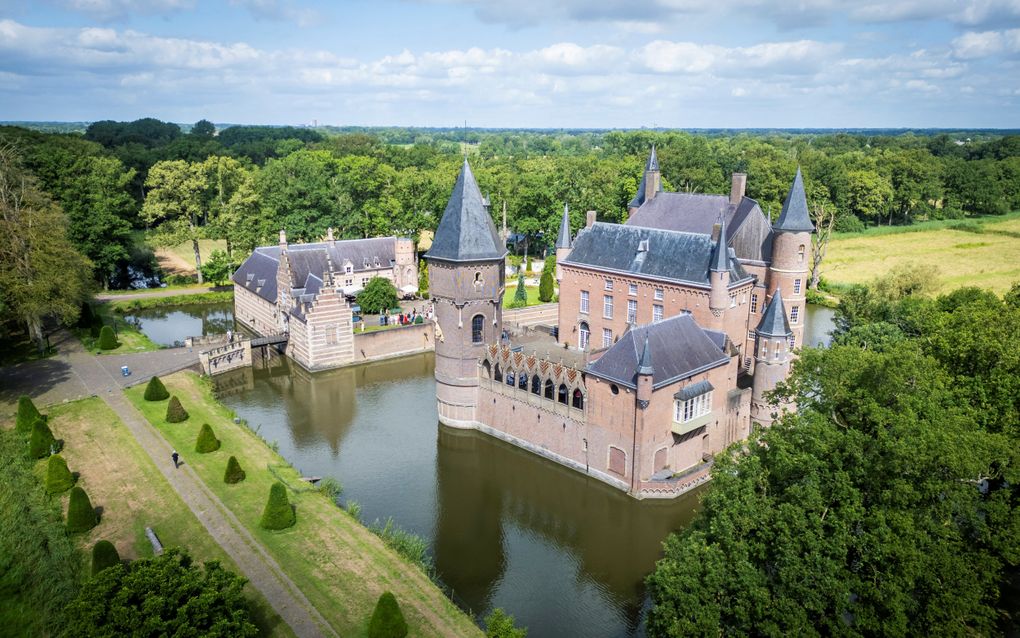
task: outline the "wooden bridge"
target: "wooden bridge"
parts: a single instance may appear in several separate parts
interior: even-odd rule
[[[252,356],[252,348],[279,346],[285,344],[288,340],[288,334],[275,334],[255,338],[237,337],[225,344],[199,353],[199,358],[204,372],[210,376],[253,365]]]

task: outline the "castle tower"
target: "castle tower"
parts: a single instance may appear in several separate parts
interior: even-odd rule
[[[456,427],[472,427],[476,419],[478,379],[478,361],[482,358],[485,346],[499,341],[502,330],[502,301],[505,285],[505,247],[501,242],[466,158],[430,247],[425,257],[429,271],[429,293],[434,304],[436,327],[436,354],[435,371],[439,420],[446,425]]]
[[[781,289],[777,289],[767,306],[755,331],[757,339],[756,364],[754,369],[751,405],[751,420],[765,426],[771,425],[774,419],[773,412],[774,408],[768,404],[765,394],[775,389],[778,383],[786,379],[789,373],[791,356],[790,338],[793,333],[788,322]]]
[[[631,458],[631,492],[636,495],[642,473],[642,459],[644,455],[642,451],[647,413],[647,409],[650,405],[654,386],[654,370],[647,331],[636,371],[636,402],[633,452]]]
[[[709,271],[711,287],[709,305],[713,319],[712,329],[723,330],[725,324],[723,318],[726,309],[730,307],[731,303],[729,291],[730,275],[730,263],[728,243],[727,239],[725,221],[721,221],[719,232],[719,236],[711,256]]]
[[[277,327],[281,333],[289,333],[289,312],[295,306],[295,302],[291,295],[294,286],[293,276],[288,253],[288,244],[285,230],[281,229],[279,233],[279,265],[277,271],[277,296],[276,311]]]
[[[653,144],[647,161],[642,180],[638,188],[637,193],[628,205],[628,215],[632,215],[641,205],[655,197],[658,192],[662,192],[662,186],[661,175],[655,147]]]
[[[555,248],[556,267],[555,272],[557,284],[561,282],[562,276],[560,264],[569,254],[572,248],[571,233],[569,211],[567,204],[564,204],[564,208]]]
[[[815,231],[809,215],[801,172],[799,167],[785,201],[780,215],[773,227],[772,259],[768,274],[768,291],[771,296],[781,289],[786,292],[785,304],[789,313],[788,317],[794,339],[793,347],[803,346],[803,327],[806,310],[806,294],[811,256],[811,234]]]

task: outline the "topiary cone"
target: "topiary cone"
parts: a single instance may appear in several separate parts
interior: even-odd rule
[[[170,423],[177,423],[182,422],[188,419],[189,415],[176,396],[172,396],[167,406],[166,421]]]
[[[228,484],[235,484],[245,480],[246,474],[239,464],[235,456],[230,456],[228,460],[224,476],[224,482]]]
[[[268,500],[259,525],[267,530],[280,530],[288,528],[295,524],[296,518],[288,499],[285,486],[277,480],[271,487]]]
[[[111,350],[117,348],[119,344],[118,343],[112,328],[105,324],[101,329],[99,335],[99,348],[102,350]]]
[[[92,559],[91,574],[94,576],[104,569],[115,566],[120,563],[120,559],[119,554],[113,544],[106,540],[100,540],[94,546],[92,550]]]
[[[153,376],[148,383],[144,395],[144,399],[147,401],[161,401],[170,397],[169,392],[161,381],[157,376]]]
[[[384,592],[379,599],[369,622],[368,633],[368,638],[404,638],[408,632],[408,627],[394,595],[390,592]]]
[[[33,459],[39,459],[50,455],[52,448],[55,443],[55,439],[50,429],[44,420],[40,418],[33,424],[29,442],[29,457]]]
[[[16,420],[16,429],[18,432],[29,433],[32,429],[32,427],[37,420],[45,418],[37,409],[31,399],[26,395],[21,395],[18,400],[18,404]]]
[[[547,303],[552,301],[554,294],[553,276],[551,270],[545,269],[540,278],[539,297],[540,301]]]
[[[87,494],[81,487],[76,486],[71,489],[67,518],[67,530],[72,533],[77,532],[84,532],[90,530],[98,524],[98,518]]]
[[[54,494],[61,493],[71,488],[74,484],[74,479],[63,457],[58,454],[50,456],[48,461],[46,479],[46,491],[50,494]]]
[[[215,436],[211,427],[208,423],[203,423],[197,438],[195,448],[197,453],[210,453],[219,450],[221,443]]]

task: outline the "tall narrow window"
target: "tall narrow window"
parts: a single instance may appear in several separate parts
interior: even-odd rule
[[[804,246],[803,244],[799,246],[798,253],[798,259],[800,263],[803,263],[805,255],[805,244]]]
[[[613,297],[610,295],[604,295],[604,318],[609,319],[613,319]]]
[[[628,300],[627,306],[627,319],[628,323],[636,323],[637,315],[637,300]]]
[[[790,350],[794,350],[796,343],[796,339],[795,335],[791,334],[789,338],[789,346]]]
[[[794,294],[801,294],[802,280],[798,278],[799,279],[795,279],[793,289]]]
[[[660,304],[654,304],[653,307],[653,321],[659,321],[663,319],[663,306]]]
[[[791,312],[790,316],[792,324],[797,324],[799,320],[799,306],[791,306]]]
[[[583,290],[580,293],[580,306],[579,311],[583,314],[589,314],[589,291]]]
[[[472,317],[471,326],[472,324],[472,343],[479,344],[483,342],[484,330],[484,316],[480,314]]]
[[[612,345],[613,341],[613,334],[611,329],[605,328],[603,330],[603,344],[602,342],[603,347],[608,347]]]
[[[590,330],[588,324],[585,322],[581,322],[579,326],[579,338],[578,347],[582,350],[588,350],[590,339]]]
[[[758,295],[752,292],[750,299],[750,313],[757,313],[758,301]]]

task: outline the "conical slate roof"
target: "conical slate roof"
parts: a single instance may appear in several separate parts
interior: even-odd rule
[[[780,289],[777,289],[765,310],[756,330],[759,335],[774,337],[788,337],[793,334],[787,319]]]
[[[810,219],[801,172],[798,166],[795,177],[782,208],[781,214],[773,227],[774,230],[792,232],[814,232],[814,227]]]
[[[458,177],[426,258],[457,262],[485,261],[502,259],[508,251],[500,240],[495,226],[485,206],[484,200],[466,158]]]
[[[660,171],[657,155],[654,143],[651,148],[650,154],[645,168],[646,171]]]
[[[730,261],[728,251],[726,229],[725,221],[723,220],[720,226],[720,231],[718,240],[713,250],[710,265],[710,271],[715,272],[728,272],[730,268]]]
[[[653,171],[660,171],[656,150],[654,144],[651,149],[649,157],[646,163],[645,171],[642,176],[642,179],[639,185],[638,190],[634,197],[628,205],[631,208],[636,208],[641,206],[645,202],[647,191],[647,184],[648,172]],[[663,192],[661,179],[658,184],[658,192]]]
[[[564,208],[558,235],[555,247],[558,249],[562,248],[571,249],[571,237],[569,212],[567,204],[564,204]]]
[[[654,370],[652,362],[651,352],[649,346],[649,339],[646,332],[643,349],[640,358],[638,367],[636,371],[636,375],[653,375]]]

